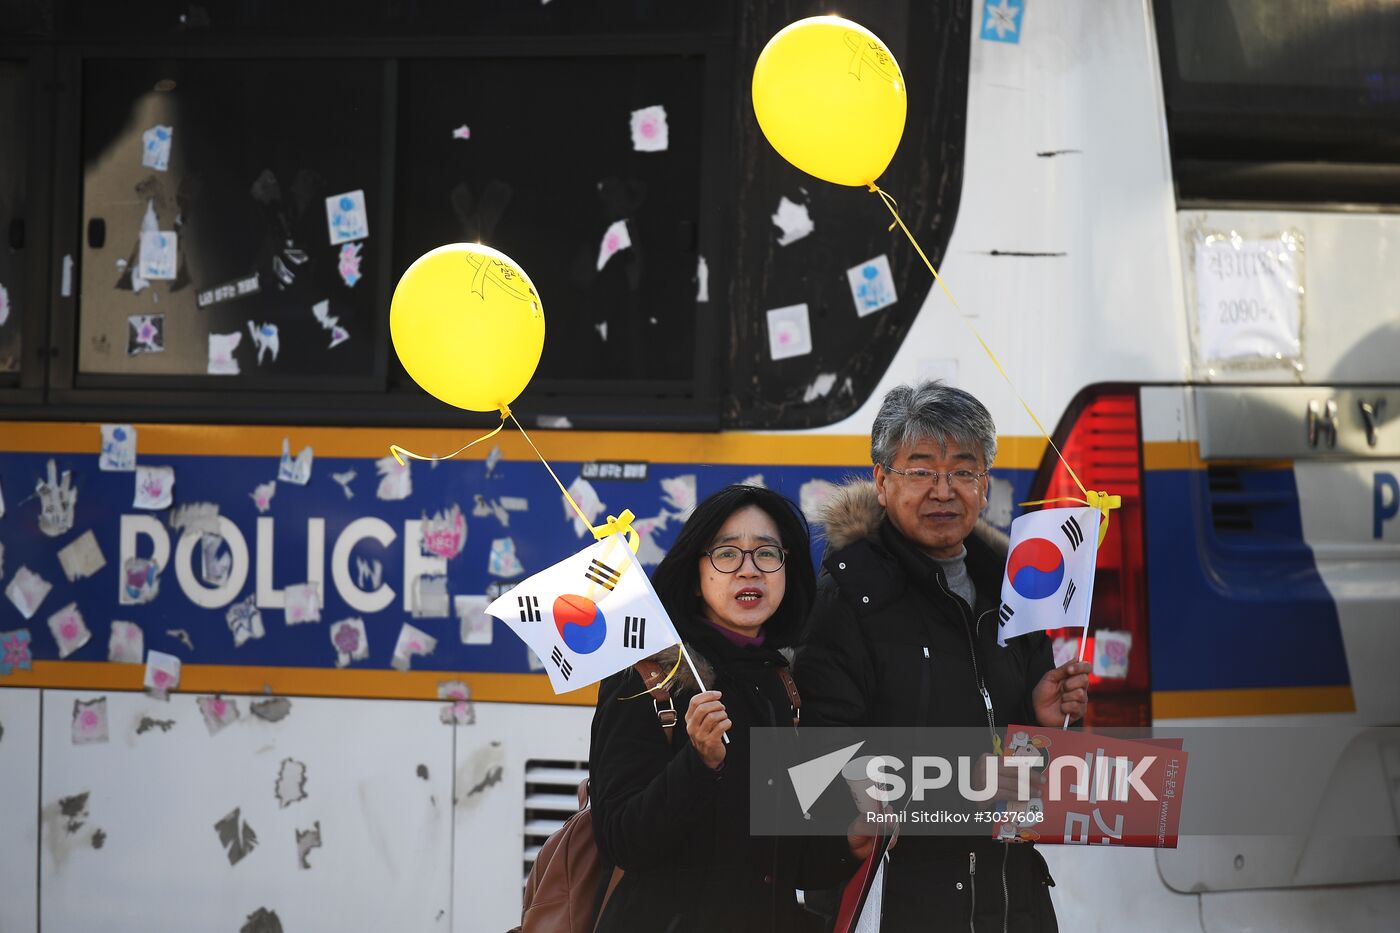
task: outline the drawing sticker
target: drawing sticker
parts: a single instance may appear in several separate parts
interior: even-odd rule
[[[25,566],[21,566],[6,588],[5,592],[10,601],[26,620],[31,619],[52,588],[51,584]]]
[[[786,246],[811,234],[814,230],[814,225],[807,207],[792,201],[784,196],[780,200],[777,210],[771,217],[772,223],[779,228],[778,245]]]
[[[220,843],[226,850],[230,865],[235,865],[257,846],[257,836],[251,827],[241,819],[240,808],[235,808],[232,812],[214,824]]]
[[[210,735],[215,735],[239,718],[236,702],[232,700],[227,700],[220,696],[199,696],[196,701]]]
[[[0,675],[8,676],[15,670],[30,670],[32,666],[32,656],[30,648],[30,632],[26,629],[0,632]]]
[[[335,246],[348,242],[363,239],[369,236],[364,190],[356,190],[325,198],[328,221],[330,245]]]
[[[106,696],[89,701],[74,700],[71,728],[71,740],[74,745],[100,744],[109,742],[108,716]]]
[[[406,460],[401,464],[391,455],[375,461],[376,470],[380,478],[376,493],[377,498],[384,501],[394,501],[406,499],[412,493],[411,470],[411,461]]]
[[[561,496],[560,501],[563,507],[566,521],[572,521],[576,536],[583,537],[597,521],[607,505],[600,500],[596,491],[590,482],[580,476],[573,481],[568,488],[568,492],[585,516],[588,524],[581,520],[565,498]]]
[[[443,724],[454,725],[471,725],[475,723],[474,707],[470,701],[469,687],[461,681],[444,681],[438,683],[438,698],[450,701],[440,709],[440,720]]]
[[[143,231],[140,235],[140,241],[138,259],[138,273],[141,278],[147,280],[173,280],[177,277],[178,243],[178,234],[173,231]]]
[[[1115,679],[1125,679],[1128,675],[1132,636],[1131,631],[1119,631],[1100,629],[1094,634],[1093,647],[1093,673],[1096,677]]]
[[[48,625],[57,645],[60,659],[65,658],[86,644],[91,638],[91,633],[84,621],[76,603],[72,602],[49,616]]]
[[[250,495],[259,513],[263,514],[267,512],[276,491],[276,481],[269,481],[258,485]]]
[[[632,243],[625,219],[614,222],[609,226],[602,239],[597,261],[597,270],[601,271],[611,258],[620,251],[631,247]]]
[[[465,518],[459,505],[454,504],[449,510],[440,510],[430,519],[424,513],[421,525],[421,552],[426,555],[434,555],[450,560],[460,554],[466,541],[467,529]]]
[[[238,361],[233,355],[242,338],[242,331],[237,331],[227,334],[209,333],[208,338],[208,358],[207,373],[213,375],[238,375],[240,371]]]
[[[500,446],[496,444],[488,454],[484,462],[485,474],[487,478],[492,478],[495,470],[501,461],[503,456]]]
[[[58,551],[58,559],[67,580],[72,582],[92,576],[104,567],[106,562],[92,528],[88,530]]]
[[[471,140],[471,132],[468,125],[462,124],[452,130],[452,138],[459,140]]]
[[[187,533],[217,536],[220,529],[219,510],[218,504],[213,502],[194,502],[174,507],[168,519],[168,523],[172,529]]]
[[[412,614],[416,618],[446,618],[449,614],[449,606],[448,579],[446,575],[431,575],[425,574],[414,578],[411,605]]]
[[[164,351],[164,314],[128,315],[128,339],[127,352],[130,357],[144,353],[158,353]]]
[[[120,583],[119,605],[137,605],[149,603],[159,594],[159,576],[161,569],[152,559],[146,558],[134,557],[128,559],[123,568],[123,575]]]
[[[343,669],[353,661],[365,660],[368,656],[368,646],[364,622],[361,618],[353,617],[334,623],[330,628],[330,640],[337,653],[336,666]]]
[[[834,484],[824,479],[814,479],[802,484],[799,490],[799,506],[804,515],[809,522],[817,522],[826,505],[837,492],[839,488]]]
[[[347,287],[352,287],[361,279],[362,243],[347,243],[341,246],[338,262],[338,272]]]
[[[436,639],[408,623],[404,623],[399,634],[391,661],[391,666],[400,671],[410,670],[412,658],[416,656],[425,656],[433,653],[436,646]]]
[[[152,650],[147,653],[147,661],[143,684],[148,694],[157,699],[168,700],[168,693],[178,688],[181,674],[181,662],[178,657],[165,653]]]
[[[352,469],[347,471],[332,473],[331,476],[332,480],[341,486],[347,500],[353,499],[354,494],[349,484],[355,479],[357,474],[355,470]]]
[[[680,476],[660,479],[663,494],[662,503],[675,510],[675,518],[687,519],[697,504],[697,477],[694,473]]]
[[[1019,44],[1025,0],[985,0],[984,14],[981,23],[980,39],[985,40],[1013,44]]]
[[[505,578],[512,578],[520,575],[524,572],[524,568],[516,555],[516,548],[512,538],[493,539],[488,560],[488,573],[493,576]]]
[[[295,625],[320,621],[320,612],[321,600],[319,583],[307,582],[286,587],[284,594],[284,605],[285,621],[287,625]]]
[[[807,305],[804,303],[768,310],[767,317],[770,356],[775,361],[808,354],[812,352],[812,339]]]
[[[108,662],[135,664],[141,663],[144,653],[144,638],[142,629],[136,624],[126,621],[114,620],[111,624],[108,647]]]
[[[131,424],[102,424],[100,428],[102,438],[99,465],[100,471],[133,472],[136,467],[136,432]]]
[[[71,471],[65,469],[59,477],[55,460],[51,457],[47,462],[47,479],[40,479],[36,484],[36,494],[40,500],[39,529],[47,537],[57,537],[66,533],[73,528],[77,496],[77,490],[72,487]]]
[[[257,324],[251,320],[246,323],[257,352],[257,362],[260,367],[263,363],[265,354],[270,354],[274,363],[277,359],[280,347],[279,330],[276,324],[270,323]]]
[[[173,467],[138,465],[135,472],[135,490],[133,502],[133,508],[152,510],[162,510],[170,507],[173,500],[173,489],[175,485],[175,475]]]
[[[200,576],[205,582],[219,586],[227,582],[232,565],[232,550],[223,548],[224,542],[220,534],[201,534],[200,545]]]
[[[240,647],[249,640],[262,638],[265,633],[260,613],[256,605],[256,594],[251,594],[245,599],[230,605],[226,613],[226,621],[233,638],[235,647]]]
[[[661,104],[640,109],[631,112],[631,134],[634,151],[643,152],[658,152],[668,150],[669,134],[666,109]]]
[[[881,254],[873,259],[847,270],[847,278],[858,315],[863,317],[895,304],[897,300],[895,286],[887,254]]]
[[[306,785],[307,776],[305,763],[287,757],[281,763],[275,786],[275,795],[279,803],[279,808],[284,808],[307,798]]]
[[[167,171],[171,150],[173,129],[169,126],[157,125],[145,131],[142,136],[143,144],[142,165],[163,172]]]
[[[277,480],[298,485],[307,485],[311,477],[314,455],[312,447],[308,445],[302,448],[295,458],[291,458],[289,438],[284,437],[281,458],[279,465]]]
[[[467,645],[489,645],[493,643],[494,626],[492,618],[485,613],[490,600],[485,596],[467,595],[453,596],[454,612],[459,621],[461,643]]]

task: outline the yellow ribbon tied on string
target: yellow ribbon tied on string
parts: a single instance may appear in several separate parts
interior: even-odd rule
[[[1122,504],[1121,496],[1099,491],[1087,490],[1080,484],[1080,488],[1085,494],[1085,498],[1061,497],[1019,503],[1021,506],[1046,505],[1056,503],[1072,503],[1086,505],[1099,511],[1101,515],[1097,544],[1101,546],[1107,534],[1111,511],[1121,508]],[[1071,476],[1079,483],[1078,479],[1071,469]]]

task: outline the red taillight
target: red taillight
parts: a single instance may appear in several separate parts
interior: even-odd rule
[[[1056,442],[1086,488],[1122,496],[1122,507],[1113,511],[1107,535],[1099,549],[1090,626],[1084,656],[1092,661],[1097,635],[1106,631],[1125,632],[1131,637],[1126,677],[1091,677],[1091,696],[1086,725],[1150,725],[1151,719],[1144,543],[1142,523],[1142,462],[1137,390],[1119,387],[1091,387],[1076,397],[1056,431]],[[1031,489],[1030,499],[1083,496],[1053,451],[1048,449]],[[1050,631],[1050,638],[1078,639],[1081,633],[1077,628]]]

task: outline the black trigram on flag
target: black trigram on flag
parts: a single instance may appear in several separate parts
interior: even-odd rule
[[[565,680],[569,679],[572,672],[572,666],[569,661],[564,658],[561,649],[556,645],[551,654],[551,660],[559,669]]]
[[[1061,528],[1067,537],[1072,547],[1072,550],[1077,550],[1078,546],[1083,543],[1084,538],[1082,530],[1074,516],[1070,516],[1067,521],[1062,524]]]
[[[623,635],[623,648],[641,649],[645,648],[645,618],[628,616],[624,618]]]
[[[1076,586],[1072,578],[1068,584],[1065,596],[1063,602],[1063,610],[1067,613],[1076,591]]]
[[[518,604],[520,608],[520,621],[524,623],[531,622],[538,622],[542,621],[542,616],[540,612],[538,598],[534,596],[522,596],[518,598]]]
[[[1007,604],[1003,603],[999,613],[1000,617],[1000,621],[999,625],[1004,627],[1011,619],[1015,614],[1013,609]]]
[[[597,560],[593,559],[585,572],[585,577],[610,591],[614,589],[620,578],[620,572]]]

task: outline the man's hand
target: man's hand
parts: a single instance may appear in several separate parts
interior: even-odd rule
[[[692,744],[707,767],[716,771],[723,763],[727,754],[722,736],[733,726],[721,701],[721,693],[717,691],[706,691],[692,696],[685,717],[686,730]]]
[[[899,824],[895,822],[891,828],[887,828],[882,824],[868,820],[865,814],[860,814],[849,824],[847,839],[849,851],[856,861],[863,862],[872,854],[877,836],[883,834],[891,836],[887,851],[892,850],[898,842]],[[892,812],[887,805],[881,804],[879,812],[884,813]]]
[[[1032,705],[1039,725],[1046,728],[1061,727],[1067,714],[1072,722],[1082,718],[1087,707],[1087,687],[1092,666],[1088,662],[1072,661],[1047,672],[1036,686],[1032,695]]]

